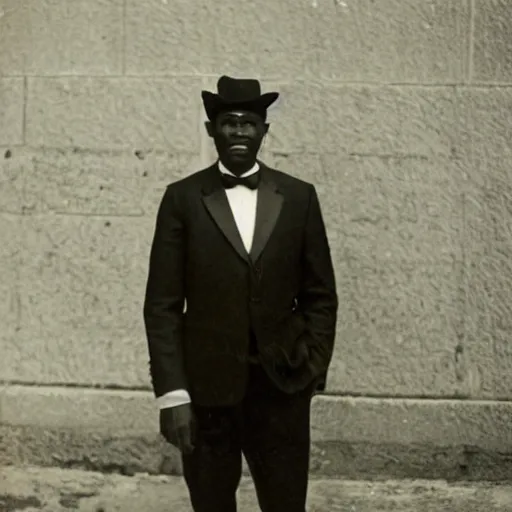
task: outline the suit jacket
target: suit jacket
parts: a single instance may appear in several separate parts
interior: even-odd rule
[[[243,399],[248,377],[248,350],[251,333],[255,337],[261,364],[275,385],[289,393],[305,388],[316,379],[320,390],[324,389],[325,381],[333,350],[338,303],[331,255],[317,194],[313,185],[259,163],[261,176],[258,192],[255,233],[250,254],[245,250],[220,179],[220,172],[216,164],[167,186],[159,208],[151,251],[144,310],[152,382],[156,397],[177,389],[187,389],[194,403],[205,406],[226,406],[236,404]],[[296,366],[297,354],[305,348],[308,356],[304,364]]]

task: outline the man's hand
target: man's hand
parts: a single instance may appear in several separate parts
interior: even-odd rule
[[[175,446],[183,453],[188,454],[192,452],[194,447],[196,424],[195,418],[192,409],[191,404],[183,404],[183,405],[161,409],[160,412],[160,432],[167,442]]]
[[[289,361],[290,367],[295,369],[300,367],[309,361],[310,357],[309,349],[306,343],[302,341],[303,342],[299,342],[294,355],[294,359]]]

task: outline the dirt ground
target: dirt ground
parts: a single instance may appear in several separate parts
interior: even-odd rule
[[[52,468],[34,468],[0,467],[0,512],[68,512],[72,511],[95,512],[191,512],[186,488],[181,477],[153,476],[139,474],[132,477]],[[512,484],[468,483],[452,483],[420,480],[375,482],[330,480],[311,480],[309,495],[309,512],[377,512],[382,511],[405,512],[477,512],[512,511]],[[259,511],[251,481],[244,478],[239,491],[239,512],[254,512]]]

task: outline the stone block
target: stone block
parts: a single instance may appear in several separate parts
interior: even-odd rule
[[[23,144],[23,122],[24,100],[24,82],[22,78],[0,78],[0,145],[19,145]],[[1,18],[0,20],[0,29],[1,27]]]
[[[474,381],[473,368],[460,369],[460,354],[461,323],[459,285],[461,278],[461,265],[435,264],[425,265],[393,261],[366,266],[365,258],[348,260],[341,256],[335,262],[340,305],[335,350],[326,389],[331,393],[377,396],[434,396],[438,397],[467,396],[473,391]]]
[[[266,0],[242,4],[234,0],[212,3],[207,0],[188,2],[184,0],[165,2],[154,0],[142,2],[127,0],[127,73],[132,74],[192,74],[197,75],[204,74],[246,76],[296,77],[306,75],[314,60],[315,35],[318,27],[311,23],[311,17],[315,11],[308,3],[299,8],[293,1],[274,2]]]
[[[216,4],[203,0],[199,2],[162,2],[155,0],[140,2],[129,0],[127,6],[127,69],[130,74],[231,74],[235,76],[253,76],[296,80],[301,78],[330,79],[345,81],[444,82],[461,81],[465,75],[469,20],[467,0],[436,1],[427,5],[418,0],[404,4],[396,0],[387,0],[376,4],[368,0],[351,4],[344,2],[319,2],[315,0],[298,4],[290,0],[275,2],[264,0],[243,4],[234,0],[228,0]]]
[[[345,153],[351,156],[393,156],[415,158],[453,158],[462,148],[465,126],[461,121],[465,106],[463,94],[459,89],[442,87],[436,88],[356,85],[332,86],[310,82],[296,82],[292,84],[280,84],[265,82],[265,90],[280,90],[281,99],[272,113],[270,130],[266,143],[266,149],[280,153],[303,152],[339,155]]]
[[[465,345],[468,358],[478,370],[480,383],[479,397],[509,399],[512,395],[512,387],[508,379],[503,377],[508,374],[512,365],[512,354],[508,348],[512,330],[511,285],[511,269],[510,261],[512,226],[512,210],[510,206],[512,197],[510,161],[512,154],[509,115],[512,108],[512,93],[506,88],[475,87],[466,93],[467,151],[462,155],[465,161],[464,206],[465,219],[464,232],[464,243],[465,263],[462,283]]]
[[[444,447],[469,445],[486,450],[507,450],[512,448],[512,434],[507,426],[511,419],[512,407],[509,403],[486,401],[411,399],[391,398],[387,399],[316,396],[313,400],[311,412],[312,416],[312,438],[314,442],[325,442],[330,441],[352,443],[360,443],[369,442],[382,445],[416,445]]]
[[[95,75],[122,74],[123,17],[123,0],[80,0],[70,2],[66,0],[3,0],[2,5],[2,17],[0,21],[0,74],[11,75],[78,75],[91,74]]]
[[[20,298],[20,318],[16,333],[9,344],[3,348],[0,364],[0,372],[5,379],[18,382],[75,384],[135,387],[149,387],[148,358],[142,311],[150,248],[154,226],[154,218],[103,216],[90,217],[71,215],[24,216],[20,229],[22,239],[19,266]]]
[[[310,21],[316,33],[313,37],[316,61],[312,67],[317,78],[356,82],[427,83],[449,83],[465,81],[467,74],[470,17],[468,0],[437,0],[426,2],[419,0],[410,0],[406,2],[399,0],[360,0],[356,2],[333,1],[327,2],[313,0],[312,4],[317,6]]]
[[[474,43],[473,62],[473,80],[480,82],[512,82],[512,41],[510,37],[509,21],[512,16],[512,3],[507,0],[476,0],[475,4],[473,45]]]
[[[123,215],[127,216],[148,215],[153,219],[167,185],[201,168],[197,157],[192,154],[136,151],[132,152],[103,152],[22,148],[11,151],[10,159],[0,161],[0,170],[5,177],[5,188],[2,188],[3,210],[15,213],[49,213],[91,215]]]
[[[200,104],[200,81],[196,79],[177,78],[171,79],[94,78],[35,78],[29,79],[27,114],[27,145],[59,148],[72,147],[101,150],[125,149],[178,151],[194,153],[199,151],[200,133],[198,129],[198,119]]]

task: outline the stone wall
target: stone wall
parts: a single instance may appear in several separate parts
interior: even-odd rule
[[[265,90],[280,90],[282,99],[270,113],[271,130],[262,153],[263,161],[314,183],[321,199],[335,263],[340,297],[338,336],[326,396],[314,398],[312,470],[318,474],[379,477],[394,476],[497,478],[512,475],[509,455],[512,451],[512,346],[509,342],[512,329],[512,184],[510,172],[512,96],[512,0],[221,0],[0,0],[0,381],[0,462],[49,464],[122,471],[179,471],[176,454],[158,440],[155,408],[149,386],[142,308],[149,252],[157,206],[167,184],[208,164],[215,156],[204,131],[200,90],[214,88],[219,74],[260,77]]]

